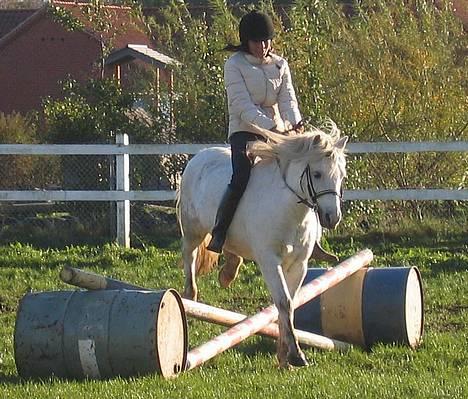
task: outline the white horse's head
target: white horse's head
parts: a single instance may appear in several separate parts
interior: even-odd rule
[[[344,151],[348,138],[347,136],[334,140],[332,136],[321,133],[317,133],[312,141],[317,149],[319,156],[312,156],[305,169],[304,176],[301,177],[301,186],[313,204],[316,204],[320,223],[323,227],[330,228],[335,228],[341,220],[342,215],[341,211],[342,191],[343,180],[346,175],[346,161],[344,155]]]
[[[256,141],[249,150],[254,154],[264,158],[277,158],[282,165],[289,165],[282,170],[297,175],[296,179],[297,183],[290,186],[286,183],[301,201],[317,211],[322,226],[328,228],[335,228],[341,220],[342,183],[346,175],[346,162],[344,150],[349,137],[345,136],[340,138],[340,132],[334,123],[330,122],[327,132],[319,129],[315,129],[300,135],[286,136],[263,130],[260,132],[270,140],[266,143]]]

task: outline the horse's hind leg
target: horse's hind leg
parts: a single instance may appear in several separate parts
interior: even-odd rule
[[[225,264],[221,268],[218,275],[219,282],[222,288],[226,288],[234,281],[237,276],[243,261],[243,258],[233,253],[224,250]]]

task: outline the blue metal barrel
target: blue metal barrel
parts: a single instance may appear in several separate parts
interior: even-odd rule
[[[297,309],[295,313],[295,327],[299,329],[352,343],[369,349],[377,342],[403,344],[414,348],[420,344],[423,332],[424,317],[423,300],[423,293],[420,273],[416,267],[388,267],[386,268],[363,268],[339,284],[326,291],[319,297]],[[327,269],[308,269],[304,284],[322,275]]]
[[[325,335],[322,328],[321,305],[321,296],[319,296],[297,308],[294,313],[294,322],[295,328],[321,335]],[[309,268],[303,282],[304,285],[317,278],[327,271],[327,269],[317,268]]]
[[[369,269],[364,283],[362,304],[363,308],[363,323],[366,345],[370,347],[378,342],[403,344],[414,348],[420,345],[423,332],[424,319],[423,292],[420,273],[416,267],[391,267],[393,268]]]
[[[156,373],[166,377],[172,377],[185,369],[188,343],[187,325],[184,308],[180,297],[175,290],[155,291],[113,290],[102,290],[98,291],[66,291],[33,293],[25,295],[21,300],[17,314],[14,340],[15,360],[18,372],[23,378],[41,378],[53,375],[64,378],[91,378],[100,379],[118,376],[124,377]]]

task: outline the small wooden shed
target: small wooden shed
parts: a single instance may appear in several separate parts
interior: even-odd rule
[[[173,68],[181,65],[180,62],[149,47],[147,45],[137,44],[128,44],[124,47],[113,51],[107,58],[105,63],[107,67],[114,67],[114,74],[119,82],[121,78],[121,65],[138,60],[139,60],[156,68],[156,93],[155,104],[156,108],[159,108],[160,95],[159,97],[161,77],[168,82],[171,101],[171,111],[172,109],[173,84],[174,80]]]

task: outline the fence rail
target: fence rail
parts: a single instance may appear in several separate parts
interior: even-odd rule
[[[204,149],[216,146],[219,147],[229,147],[225,144],[222,143],[218,144],[105,144],[70,144],[62,145],[48,144],[0,144],[0,155],[121,155],[125,154],[132,155],[153,155],[176,154],[187,154],[192,155],[197,153]],[[348,153],[352,154],[361,153],[407,153],[430,152],[468,152],[468,141],[455,141],[451,142],[383,142],[361,143],[349,143],[346,148]]]
[[[195,154],[204,149],[216,146],[227,147],[227,144],[127,144],[123,141],[118,144],[74,144],[68,145],[16,144],[6,144],[0,145],[0,155],[113,155],[117,156],[140,155]],[[175,199],[175,191],[143,191],[121,190],[103,191],[53,190],[15,191],[11,190],[5,191],[0,190],[0,201],[149,201],[171,201]],[[361,190],[345,190],[344,200],[468,200],[468,190],[464,189],[363,189]],[[394,142],[350,143],[347,147],[347,152],[351,154],[394,153],[450,152],[468,152],[468,141],[456,141],[452,142]],[[121,187],[126,187],[124,181],[128,183],[128,172],[126,176],[117,176],[117,183],[121,182]]]
[[[176,191],[164,190],[128,191],[118,190],[107,191],[91,190],[64,190],[6,191],[0,190],[0,201],[102,201],[106,202],[113,201],[142,201],[146,202],[157,201],[171,201],[175,200]],[[396,200],[418,200],[423,201],[446,200],[468,200],[468,189],[462,189],[458,190],[446,189],[388,189],[384,190],[345,190],[343,199],[346,201],[359,200],[379,200],[383,201]]]
[[[130,228],[129,201],[173,201],[175,197],[175,191],[162,190],[135,191],[130,189],[129,176],[129,155],[158,155],[181,154],[193,155],[206,148],[217,146],[227,147],[227,144],[128,144],[128,137],[124,135],[118,135],[116,144],[78,144],[68,145],[6,144],[0,145],[0,155],[101,155],[108,155],[115,156],[116,162],[116,190],[99,191],[95,190],[0,190],[0,202],[27,201],[103,201],[110,202],[115,201],[117,205],[117,218],[116,222],[117,236],[117,241],[124,246],[129,246]],[[382,190],[366,189],[364,190],[345,190],[344,195],[345,200],[452,200],[468,201],[468,189],[388,189]],[[393,142],[351,143],[346,147],[349,154],[444,152],[468,152],[468,141],[455,141],[453,142]]]

